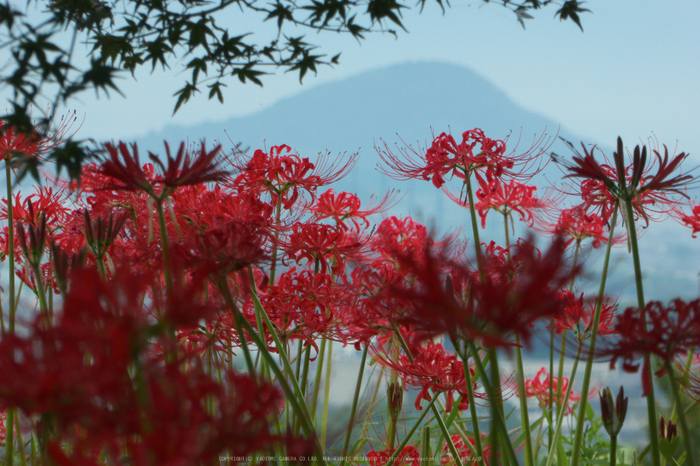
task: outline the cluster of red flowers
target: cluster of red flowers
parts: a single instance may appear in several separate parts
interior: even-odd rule
[[[316,351],[318,338],[364,347],[374,341],[372,356],[404,381],[404,386],[419,389],[416,408],[434,392],[446,394],[447,410],[468,408],[467,388],[475,389],[477,399],[486,399],[476,382],[468,388],[465,375],[476,376],[472,366],[432,339],[443,334],[473,342],[486,349],[530,343],[539,322],[547,322],[559,331],[590,328],[594,306],[566,290],[580,271],[566,260],[570,245],[591,237],[595,246],[602,244],[616,198],[633,194],[637,215],[645,216],[651,205],[666,207],[688,178],[670,174],[685,157],[658,157],[658,174],[650,175],[645,152],[634,155],[633,165],[625,168],[616,154],[616,168],[595,162],[591,152],[574,158],[571,177],[580,178],[580,204],[561,210],[551,196],[537,197],[527,169],[538,163],[539,143],[523,155],[506,154],[506,141],[490,139],[477,129],[464,132],[460,143],[443,132],[419,158],[381,152],[396,178],[422,178],[441,188],[451,176],[467,182],[473,174],[478,185],[476,208],[484,225],[491,209],[507,217],[517,214],[526,223],[555,236],[549,248],[541,253],[529,238],[504,248],[492,243],[484,247],[487,260],[475,267],[468,259],[466,243],[453,237],[438,238],[412,219],[385,218],[374,229],[368,218],[394,205],[393,192],[364,208],[358,196],[325,188],[351,170],[357,158],[331,160],[324,155],[315,164],[283,145],[255,151],[252,157],[236,152],[220,163],[220,147],[189,149],[182,143],[174,157],[166,143],[165,160],[149,153],[149,163],[142,164],[136,145],[105,144],[103,161],[85,166],[80,184],[38,189],[28,196],[18,193],[0,206],[0,220],[13,220],[0,234],[2,259],[14,252],[17,276],[39,297],[42,313],[19,334],[4,333],[0,346],[0,408],[16,408],[42,419],[37,427],[45,436],[44,452],[62,464],[96,464],[99,454],[116,461],[126,452],[134,464],[186,464],[214,460],[222,451],[242,456],[282,446],[288,450],[317,448],[308,439],[277,431],[276,421],[285,402],[280,392],[260,374],[233,371],[233,357],[258,344],[257,350],[288,355],[291,340]],[[698,304],[674,302],[670,309],[651,302],[643,312],[628,310],[612,325],[615,305],[605,302],[598,332],[624,335],[606,354],[632,370],[635,356],[650,353],[672,358],[696,344]],[[0,138],[0,156],[39,152],[42,141],[5,130]],[[543,390],[549,383],[541,372],[526,388],[548,406]],[[396,464],[415,464],[414,447],[405,447]],[[470,439],[454,438],[459,453],[471,455]],[[370,464],[378,465],[394,451],[370,452]],[[61,308],[53,311],[53,295],[62,294]]]

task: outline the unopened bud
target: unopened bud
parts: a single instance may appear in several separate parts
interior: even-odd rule
[[[677,424],[672,422],[669,418],[667,424],[664,419],[661,415],[660,422],[660,438],[666,439],[670,441],[677,436]]]
[[[610,388],[605,388],[600,394],[601,411],[603,423],[606,430],[611,437],[616,437],[619,433],[625,420],[628,403],[628,398],[624,397],[624,390],[622,385],[614,402]]]
[[[394,421],[396,420],[401,412],[402,408],[403,396],[403,389],[401,385],[397,382],[390,382],[387,389],[387,394],[389,403],[390,413]]]

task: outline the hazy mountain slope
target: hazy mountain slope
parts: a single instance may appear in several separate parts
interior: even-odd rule
[[[431,141],[431,127],[436,134],[450,130],[456,136],[469,129],[480,127],[492,138],[503,138],[512,133],[509,148],[521,137],[519,150],[528,150],[535,136],[547,132],[552,139],[557,134],[578,143],[579,139],[553,121],[518,107],[502,92],[476,73],[458,66],[442,63],[421,62],[404,64],[367,72],[345,80],[319,85],[293,97],[281,100],[272,106],[250,116],[189,127],[168,127],[163,131],[138,140],[140,148],[163,152],[162,140],[168,140],[172,144],[187,139],[191,142],[205,138],[209,142],[220,140],[227,151],[231,148],[229,138],[253,149],[287,143],[302,156],[314,159],[319,152],[330,151],[332,155],[359,152],[359,162],[354,171],[334,188],[356,192],[365,200],[373,193],[382,196],[389,188],[399,188],[405,196],[394,214],[411,215],[427,224],[435,224],[441,232],[466,226],[466,212],[453,204],[429,182],[398,182],[377,171],[378,155],[373,145],[382,145],[381,138],[392,146],[402,140],[415,146],[419,140],[422,147]],[[660,224],[651,224],[641,240],[643,270],[647,277],[645,285],[648,298],[666,300],[679,295],[689,298],[697,295],[697,261],[685,261],[687,257],[700,257],[700,244],[691,238],[690,231],[670,220]],[[624,292],[625,297],[634,297],[631,259],[622,247],[613,265],[615,272],[607,288],[614,293]],[[485,239],[503,237],[501,223],[495,217],[489,221]],[[591,259],[590,289],[597,289],[596,263],[600,264],[600,251],[594,251]],[[549,180],[559,179],[561,172],[551,163],[544,172]],[[568,157],[571,153],[559,140],[550,149]],[[585,141],[610,147],[614,141]],[[459,191],[459,183],[453,182],[452,188]],[[547,184],[540,176],[539,187]]]

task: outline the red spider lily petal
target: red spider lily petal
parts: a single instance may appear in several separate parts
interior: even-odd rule
[[[109,155],[109,159],[105,160],[101,165],[98,174],[111,178],[111,183],[101,189],[110,189],[132,191],[142,191],[151,194],[153,190],[149,177],[141,166],[136,144],[132,144],[133,156],[129,151],[127,145],[123,142],[119,142],[117,147],[108,142],[104,146]]]
[[[472,283],[473,300],[469,305],[475,322],[488,323],[485,327],[489,329],[488,333],[481,332],[485,344],[504,344],[503,337],[512,332],[519,334],[526,346],[532,334],[531,325],[540,318],[553,318],[563,310],[554,290],[564,287],[577,274],[578,268],[570,268],[564,259],[565,242],[561,236],[556,236],[548,252],[540,256],[530,242],[518,243],[512,256],[519,269],[514,278],[506,274],[490,273],[483,282]]]
[[[19,133],[16,129],[8,125],[0,119],[0,160],[11,159],[17,155],[34,156],[39,150],[39,146],[41,142],[41,138],[36,133],[30,134]]]
[[[48,152],[62,143],[67,139],[66,135],[70,131],[73,124],[77,120],[76,112],[69,116],[63,116],[53,132],[49,134],[41,134],[34,129],[27,133],[21,133],[15,128],[0,120],[0,160],[12,159],[14,157],[29,157],[41,159]]]
[[[220,145],[216,146],[214,149],[207,153],[205,149],[205,141],[202,141],[198,155],[193,159],[189,151],[186,151],[184,142],[181,143],[176,158],[172,158],[169,145],[165,142],[167,157],[167,169],[157,156],[149,152],[149,156],[154,163],[160,166],[163,173],[162,180],[159,176],[159,181],[171,188],[225,180],[229,172],[219,168],[216,159],[221,149]]]
[[[683,224],[691,228],[692,230],[692,237],[695,238],[697,233],[700,232],[700,205],[697,205],[692,208],[692,213],[689,215],[685,215],[680,209],[676,209],[672,212],[672,216],[673,216]]]

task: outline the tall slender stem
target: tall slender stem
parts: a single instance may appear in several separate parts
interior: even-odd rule
[[[464,347],[460,347],[458,339],[451,335],[450,337],[455,348],[462,360],[464,369],[465,381],[468,396],[472,426],[474,433],[476,455],[481,466],[485,466],[483,454],[483,450],[478,422],[473,386],[469,364],[469,360],[467,356],[466,345]],[[471,355],[474,357],[478,357],[478,355]]]
[[[521,416],[521,420],[524,436],[525,462],[526,466],[534,466],[534,457],[527,401],[522,353],[519,336],[515,334],[516,352],[516,377],[518,388]],[[507,250],[510,246],[510,240],[508,226],[508,221],[509,215],[506,211],[504,214],[504,225],[506,245]],[[550,364],[553,365],[553,356],[550,356]],[[551,392],[551,384],[552,380],[550,376],[550,394]],[[508,260],[510,263],[510,255],[508,255]],[[550,346],[550,354],[554,354],[552,352]]]
[[[5,156],[8,220],[8,237],[9,295],[9,311],[8,334],[14,334],[16,306],[15,300],[14,241],[14,225],[13,214],[12,191],[12,175],[10,163],[10,155]],[[7,409],[6,426],[10,425],[10,429],[6,429],[6,435],[5,456],[7,465],[12,466],[14,461],[14,429],[12,429],[14,421],[15,409]]]
[[[369,343],[366,343],[363,349],[361,362],[354,394],[353,401],[344,444],[342,452],[343,461],[343,465],[347,464],[347,456],[352,432],[355,422],[356,411],[357,407],[362,384],[363,375],[369,346]]]
[[[646,376],[651,381],[650,388],[647,398],[647,405],[652,462],[654,466],[660,466],[660,455],[657,418],[652,369],[650,361],[651,356],[647,353],[644,357],[645,362],[642,367],[642,371],[647,370]],[[643,288],[643,284],[638,246],[632,201],[628,195],[625,199],[626,216],[633,259],[638,303],[638,308],[644,317],[643,309],[646,305]]]
[[[587,394],[589,389],[596,341],[606,283],[615,226],[617,219],[619,204],[616,202],[613,212],[613,216],[610,225],[609,237],[604,262],[592,325],[591,334],[582,388],[582,398],[580,402],[576,428],[571,466],[578,466],[580,460],[580,456],[583,437],[583,427],[586,418]],[[566,407],[563,404],[562,410]]]
[[[557,410],[556,428],[555,429],[552,440],[549,446],[548,460],[546,466],[551,466],[555,454],[556,446],[561,430],[565,411],[567,408],[569,398],[572,390],[568,390],[564,397],[564,399]],[[569,383],[568,388],[573,385],[576,375],[580,357],[584,344],[584,340],[580,338]],[[559,393],[561,393],[561,387],[562,383],[558,381]],[[587,401],[587,393],[585,399]]]
[[[507,456],[504,453],[502,460],[513,460],[513,464],[518,464],[516,456],[512,445],[509,436],[504,418],[501,414],[500,410],[497,409],[492,413],[494,417],[491,422],[495,425],[492,438],[497,438],[499,434],[503,437],[504,443],[504,450]],[[490,403],[494,403],[501,398],[497,397],[489,379],[488,374],[483,366],[482,362],[478,356],[474,357],[477,370],[481,378],[483,387],[486,392]],[[471,353],[476,356],[478,353],[474,342],[467,340],[467,344]]]
[[[395,450],[387,462],[385,466],[392,466],[396,459],[400,454],[403,449],[408,443],[414,432],[415,432],[422,421],[427,414],[429,410],[433,407],[439,396],[439,392],[436,392],[433,396],[428,406],[423,411],[403,440]]]
[[[678,382],[676,379],[674,365],[670,360],[666,360],[665,365],[675,400],[679,407],[678,411],[679,421],[681,426],[686,453],[686,459],[687,463],[693,465],[697,464],[691,436],[691,432],[689,428],[682,403],[681,395]]]

